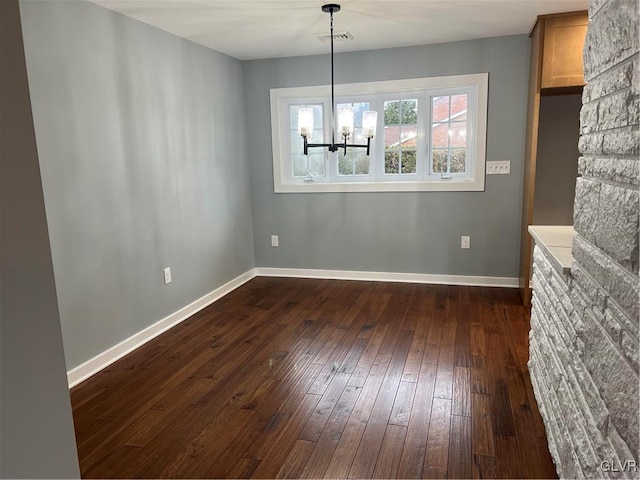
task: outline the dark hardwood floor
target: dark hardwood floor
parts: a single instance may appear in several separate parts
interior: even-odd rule
[[[515,290],[487,288],[324,280],[256,278],[74,388],[71,394],[82,477],[91,478],[557,478],[527,372],[529,315]]]

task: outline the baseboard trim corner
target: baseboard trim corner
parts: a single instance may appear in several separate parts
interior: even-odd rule
[[[308,269],[256,267],[246,272],[175,312],[144,329],[67,372],[69,388],[72,388],[134,350],[213,303],[255,277],[281,277],[348,280],[434,284],[518,288],[518,278],[500,277],[406,273]]]
[[[135,334],[67,372],[69,388],[72,388],[119,359],[196,313],[255,277],[257,269],[251,269],[184,307]]]

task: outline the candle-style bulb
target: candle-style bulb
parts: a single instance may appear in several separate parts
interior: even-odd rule
[[[313,131],[313,109],[308,107],[298,108],[298,131],[301,136],[306,137],[311,135]]]
[[[344,136],[350,136],[353,132],[354,118],[353,111],[350,105],[338,105],[338,129],[340,134]]]
[[[377,124],[377,111],[364,111],[363,114],[362,127],[363,135],[367,138],[372,138],[375,136]]]

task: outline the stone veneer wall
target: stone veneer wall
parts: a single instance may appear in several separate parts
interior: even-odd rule
[[[585,81],[580,122],[581,127],[579,171],[575,194],[573,255],[575,260],[570,275],[566,276],[556,270],[543,248],[536,246],[534,253],[534,292],[531,322],[529,367],[536,397],[545,423],[550,449],[560,476],[566,478],[637,478],[639,455],[639,346],[638,341],[640,292],[638,273],[639,221],[639,124],[640,110],[638,76],[638,4],[636,0],[591,0],[589,12],[590,21],[584,53]]]

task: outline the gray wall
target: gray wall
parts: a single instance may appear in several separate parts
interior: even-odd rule
[[[21,8],[27,66],[51,244],[67,367],[74,367],[254,267],[249,171],[243,134],[245,125],[241,62],[88,2],[62,1],[22,1]],[[163,285],[163,267],[172,268],[173,284]]]
[[[535,194],[533,217],[533,225],[573,225],[573,204],[577,172],[577,168],[580,109],[582,105],[582,99],[580,94],[545,96],[541,98],[540,109]]]
[[[519,229],[529,40],[526,35],[445,44],[340,54],[336,55],[336,83],[342,83],[489,72],[489,96],[487,160],[512,160],[511,175],[486,177],[486,192],[355,193],[273,194],[273,181],[269,102],[269,88],[329,84],[329,56],[296,57],[243,62],[244,72],[253,209],[256,265],[260,267],[285,267],[517,277],[519,252]],[[460,250],[460,235],[471,235],[471,250]],[[270,246],[270,234],[279,234],[280,245],[277,249]]]
[[[0,147],[1,237],[0,246],[2,297],[0,313],[0,478],[80,478],[69,395],[66,378],[62,339],[41,181],[31,111],[17,1],[0,1],[0,57],[1,61],[0,98]]]

